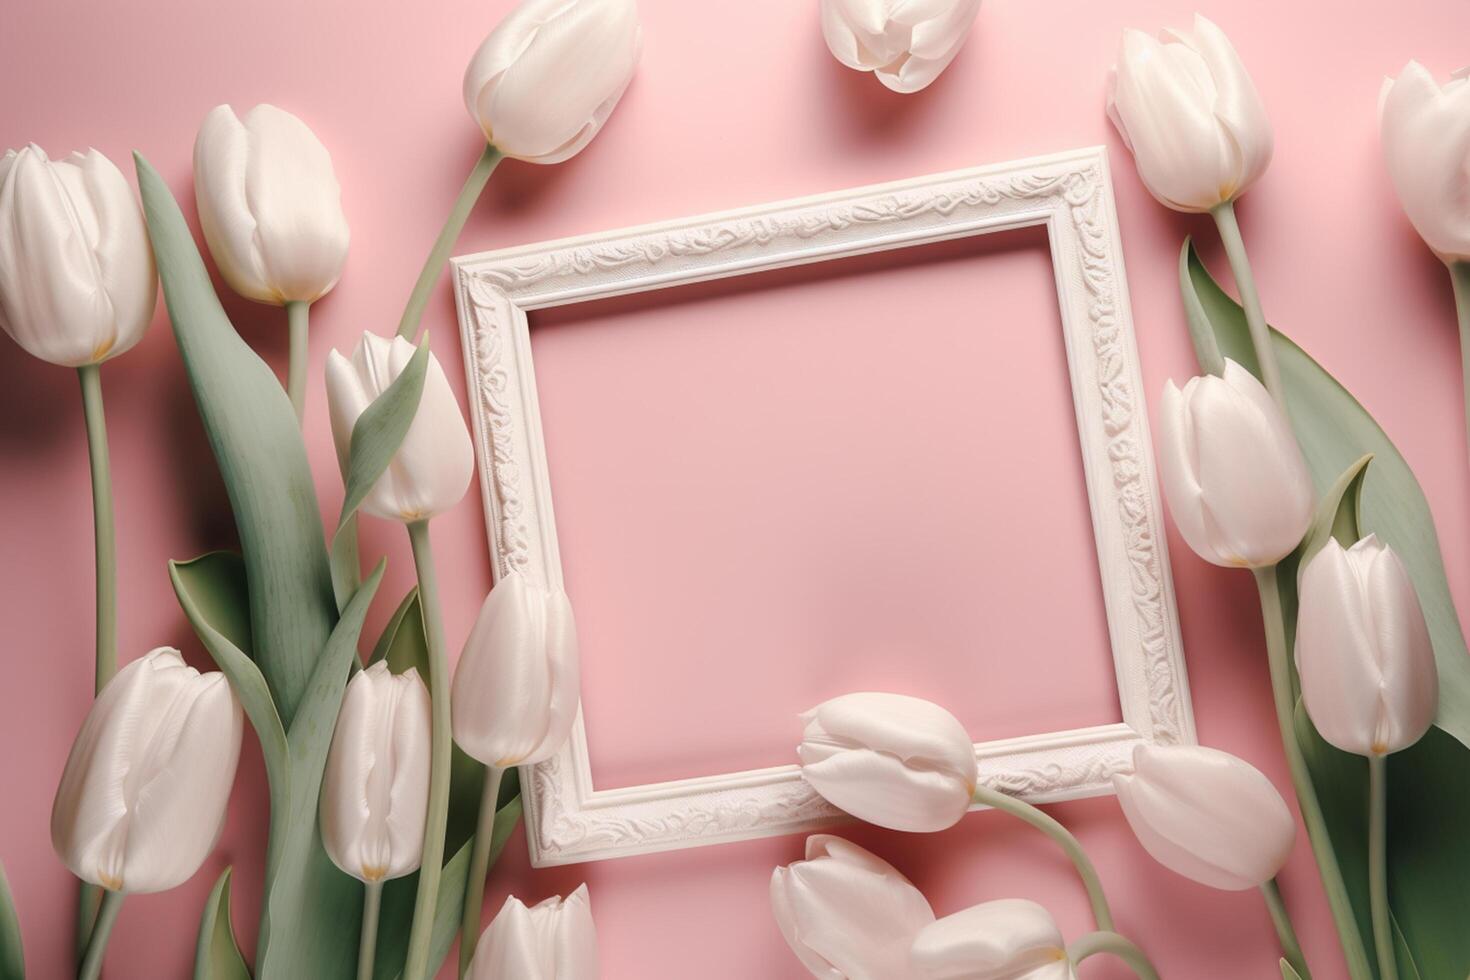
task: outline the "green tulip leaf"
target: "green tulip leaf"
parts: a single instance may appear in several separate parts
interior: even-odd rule
[[[22,937],[17,913],[4,868],[0,865],[0,980],[24,980],[25,974]]]
[[[242,548],[251,601],[249,606],[254,659],[268,684],[283,725],[289,726],[337,617],[325,539],[314,485],[297,417],[274,372],[237,334],[220,304],[179,207],[161,177],[139,154],[134,157],[148,230],[171,323],[202,422],[231,503]]]
[[[251,980],[247,965],[237,946],[232,927],[230,913],[230,890],[231,868],[227,866],[221,874],[205,904],[201,919],[196,948],[194,980]]]
[[[199,639],[229,681],[260,741],[271,793],[271,824],[273,836],[287,815],[288,757],[286,734],[263,676],[250,655],[251,643],[248,588],[243,560],[236,553],[212,552],[189,561],[169,561],[169,574],[179,603]]]
[[[1325,489],[1354,462],[1370,453],[1375,459],[1362,488],[1358,516],[1363,534],[1375,533],[1395,550],[1405,564],[1414,583],[1431,632],[1439,672],[1440,700],[1436,725],[1470,747],[1470,656],[1448,586],[1431,510],[1421,488],[1401,453],[1363,406],[1346,389],[1289,338],[1272,329],[1272,339],[1280,367],[1290,417],[1317,485]],[[1202,366],[1210,355],[1206,341],[1212,338],[1221,354],[1260,374],[1241,307],[1213,280],[1188,241],[1181,256],[1181,286],[1195,344]]]
[[[1341,474],[1319,503],[1313,522],[1297,552],[1298,576],[1322,548],[1334,538],[1342,548],[1351,548],[1359,539],[1362,488],[1373,457],[1369,454],[1362,457]]]
[[[442,870],[430,945],[430,976],[444,963],[460,929],[473,840],[460,833],[456,847],[446,847],[446,853],[453,854]],[[374,974],[374,980],[396,980],[401,977],[406,957],[418,877],[416,873],[388,883],[384,890]],[[489,861],[492,868],[503,851],[522,814],[522,803],[515,771],[511,769],[503,779],[493,829]]]
[[[330,558],[334,589],[340,607],[353,589],[357,562],[355,517],[363,502],[388,467],[407,434],[417,411],[424,387],[429,357],[426,337],[398,376],[361,414],[354,425],[349,444],[344,503],[333,538]]]
[[[1282,977],[1282,980],[1301,980],[1300,975],[1284,958],[1280,960],[1279,965]]]
[[[410,667],[416,668],[421,678],[428,678],[428,653],[423,624],[418,588],[413,586],[392,614],[377,643],[369,660],[369,665],[386,659],[391,672],[397,674],[402,673]]]

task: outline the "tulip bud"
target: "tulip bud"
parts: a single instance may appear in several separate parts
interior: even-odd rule
[[[1251,373],[1227,358],[1222,377],[1206,376],[1190,379],[1181,393],[1171,382],[1166,384],[1160,413],[1161,431],[1159,463],[1164,493],[1178,529],[1189,546],[1204,559],[1220,566],[1257,568],[1273,565],[1296,548],[1310,525],[1314,510],[1314,491],[1309,471],[1291,428],[1263,386]]]
[[[1400,558],[1372,534],[1345,550],[1331,538],[1301,572],[1296,654],[1304,708],[1324,740],[1344,751],[1360,755],[1384,755],[1410,747],[1424,735],[1434,720],[1438,702],[1438,677],[1430,635],[1415,589]]]
[[[632,78],[641,50],[641,28],[634,0],[523,0],[485,39],[467,67],[463,87],[466,106],[489,142],[504,155],[540,164],[558,163],[575,155],[589,143],[609,117]]]
[[[1380,94],[1380,130],[1387,168],[1402,205],[1416,230],[1435,253],[1446,262],[1470,261],[1470,167],[1467,163],[1467,145],[1470,141],[1470,68],[1456,73],[1442,87],[1421,64],[1411,60],[1396,79],[1386,79]]]
[[[487,765],[501,768],[539,763],[556,754],[568,737],[579,703],[579,662],[575,623],[566,593],[533,587],[520,572],[511,571],[494,586],[485,600],[456,667],[451,698],[454,739],[466,753]]]
[[[1125,817],[1145,850],[1159,863],[1181,875],[1220,890],[1241,890],[1260,886],[1275,877],[1288,858],[1295,839],[1295,823],[1286,803],[1265,775],[1243,760],[1221,751],[1200,746],[1163,746],[1140,744],[1133,753],[1133,772],[1116,774],[1112,781]]]
[[[357,673],[347,686],[328,755],[320,803],[321,834],[327,854],[342,871],[367,883],[396,878],[416,870],[421,863],[428,796],[430,761],[430,696],[415,668],[398,675],[391,674],[386,662],[380,661]]]
[[[899,93],[915,93],[931,84],[955,57],[965,41],[980,8],[980,0],[942,0],[920,4],[905,3],[892,0],[821,0],[821,20],[824,37],[833,56],[846,66],[861,71],[872,71],[884,86]]]
[[[987,902],[941,918],[924,928],[915,939],[909,956],[915,980],[1073,980],[1075,973],[1065,948],[1064,938],[1048,910],[1031,900],[1005,899]]]
[[[201,673],[185,664],[177,649],[160,647],[127,665],[109,681],[92,705],[68,756],[53,806],[51,824],[52,846],[67,868],[78,878],[114,891],[146,893],[171,889],[195,874],[220,834],[239,756],[243,727],[241,707],[222,672]]]
[[[299,118],[274,106],[261,103],[240,119],[229,105],[219,105],[206,116],[195,141],[194,156],[196,199],[204,236],[221,274],[235,292],[255,301],[279,306],[291,301],[313,302],[332,289],[341,275],[349,244],[349,230],[341,206],[341,193],[328,150]]]
[[[54,162],[34,143],[18,152],[9,149],[0,160],[0,325],[27,353],[54,364],[75,367],[98,363],[127,351],[140,340],[156,308],[157,276],[141,209],[127,180],[111,161],[94,148]]]
[[[1119,59],[1109,81],[1108,114],[1133,155],[1140,177],[1151,194],[1167,207],[1184,212],[1207,212],[1238,197],[1264,172],[1272,156],[1274,134],[1255,86],[1226,35],[1214,23],[1196,14],[1193,32],[1166,30],[1159,39],[1132,28],[1124,31]]]
[[[803,714],[804,736],[797,750],[804,778],[820,795],[839,808],[867,822],[891,829],[916,832],[939,831],[955,824],[969,808],[978,778],[974,744],[961,723],[942,707],[918,698],[888,693],[855,693],[829,700]]]
[[[555,896],[529,908],[513,896],[508,897],[500,911],[481,935],[468,969],[467,980],[597,980],[599,973],[595,927],[590,908],[587,886],[583,884],[564,900]]]
[[[362,509],[373,516],[409,523],[428,519],[459,502],[468,488],[474,469],[473,448],[460,409],[438,360],[430,353],[421,399],[415,416],[395,456],[362,503]],[[346,473],[353,428],[360,414],[393,383],[415,353],[415,346],[399,336],[388,340],[370,332],[364,334],[349,360],[334,350],[329,353],[326,368],[326,384],[333,434],[341,466]]]
[[[772,909],[780,931],[795,954],[812,975],[827,980],[864,980],[908,976],[908,953],[916,935],[934,921],[934,913],[922,893],[891,865],[859,846],[831,835],[813,835],[806,840],[805,860],[774,869],[770,885]]]

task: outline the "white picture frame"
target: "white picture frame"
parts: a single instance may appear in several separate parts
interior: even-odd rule
[[[1092,148],[456,258],[453,268],[476,450],[494,577],[513,567],[539,581],[560,585],[562,574],[531,354],[528,311],[866,253],[1038,225],[1048,232],[1121,711],[1122,722],[976,744],[984,781],[1033,802],[1063,801],[1111,792],[1111,780],[1139,742],[1193,743],[1194,728],[1106,149]],[[521,772],[531,863],[541,867],[806,831],[844,818],[804,783],[795,764],[615,789],[595,790],[583,721],[579,715],[569,742],[554,759]]]

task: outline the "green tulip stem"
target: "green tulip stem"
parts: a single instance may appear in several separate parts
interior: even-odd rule
[[[1283,386],[1267,323],[1264,316],[1254,279],[1232,202],[1227,201],[1210,212],[1217,225],[1240,297],[1250,335],[1264,385],[1285,416],[1287,411]]]
[[[489,864],[499,792],[504,772],[502,767],[492,765],[487,767],[480,804],[468,878],[461,928],[458,976],[464,979],[475,950],[483,905],[484,891]]]
[[[411,340],[420,322],[431,293],[472,210],[496,166],[503,157],[499,150],[487,143],[483,152],[464,184],[428,256],[409,297],[398,326],[397,335]]]
[[[1297,798],[1352,980],[1373,980],[1373,973],[1337,858],[1332,846],[1321,807],[1295,730],[1295,699],[1285,631],[1285,623],[1276,566],[1254,569],[1261,602],[1274,700],[1283,747]]]
[[[426,818],[422,861],[403,977],[407,980],[425,980],[429,970],[428,962],[445,846],[452,744],[450,725],[449,685],[441,608],[427,519],[407,524],[418,581],[428,651],[431,704],[431,750],[429,796]]]
[[[1011,815],[1037,828],[1055,841],[1072,862],[1086,890],[1098,929],[1110,932],[1113,928],[1112,914],[1096,870],[1079,841],[1059,822],[1035,806],[983,785],[978,785],[973,794],[974,801]]]
[[[91,473],[95,538],[96,612],[95,693],[99,693],[117,671],[117,567],[113,496],[100,375],[100,364],[89,364],[78,368],[81,385]]]
[[[1066,955],[1074,966],[1090,956],[1101,954],[1110,954],[1125,962],[1141,980],[1159,980],[1159,974],[1144,952],[1135,944],[1121,935],[1108,930],[1103,930],[1084,935],[1072,943],[1066,950]]]
[[[1311,980],[1311,976],[1293,924],[1280,892],[1277,880],[1273,878],[1259,886],[1277,933],[1283,956],[1301,980]]]
[[[1387,811],[1386,806],[1387,772],[1385,755],[1371,753],[1368,757],[1369,779],[1369,818],[1368,861],[1371,919],[1379,969],[1379,980],[1398,980],[1398,976],[1388,897],[1386,846]]]
[[[113,495],[100,373],[100,362],[81,366],[78,370],[82,396],[92,486],[95,556],[95,611],[96,627],[94,693],[99,694],[117,670],[117,560]],[[100,900],[100,888],[83,881],[78,898],[76,930],[77,954],[79,959],[85,954]]]
[[[1459,327],[1462,362],[1463,392],[1465,404],[1466,430],[1467,440],[1470,440],[1470,262],[1461,261],[1448,264],[1453,286]]]
[[[78,972],[78,980],[96,980],[100,975],[109,939],[124,897],[124,892],[105,890],[103,894],[95,925],[89,940],[86,953]]]
[[[382,880],[365,883],[363,908],[357,967],[357,980],[370,980],[373,976],[377,941],[379,917],[383,884]]]
[[[309,303],[302,301],[290,301],[285,304],[289,333],[289,350],[287,391],[299,423],[304,417],[305,399],[309,357],[308,346]]]

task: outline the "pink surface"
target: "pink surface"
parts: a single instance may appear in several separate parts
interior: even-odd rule
[[[536,338],[563,547],[587,635],[588,725],[605,785],[778,761],[795,734],[791,711],[844,688],[878,684],[941,696],[983,735],[1103,720],[1116,710],[1098,625],[1100,613],[1046,275],[1037,240],[1023,235],[981,250],[949,249],[935,266],[861,260],[865,274],[778,276],[762,290],[705,287],[689,297],[544,314]],[[1101,110],[1103,80],[1121,27],[1185,23],[1191,7],[1177,2],[989,4],[962,56],[929,91],[904,99],[837,65],[822,47],[813,3],[644,1],[645,53],[638,77],[607,129],[578,159],[554,169],[505,164],[467,228],[461,251],[490,248],[1104,142],[1111,147],[1147,391],[1192,370],[1174,282],[1179,239],[1194,232],[1217,269],[1219,249],[1204,222],[1167,213],[1144,194]],[[59,1],[10,9],[0,36],[0,145],[37,141],[54,154],[91,143],[120,162],[140,148],[187,201],[194,127],[213,104],[271,101],[301,114],[334,152],[354,237],[343,283],[313,312],[313,365],[366,329],[390,331],[423,255],[478,146],[457,97],[467,57],[509,3],[382,6],[261,2],[229,11],[176,1],[140,7]],[[1470,10],[1452,0],[1398,5],[1393,19],[1344,16],[1340,4],[1254,0],[1212,9],[1250,65],[1277,127],[1277,160],[1241,210],[1268,314],[1307,346],[1370,407],[1410,459],[1434,506],[1456,599],[1470,601],[1470,511],[1449,284],[1398,211],[1378,158],[1374,106],[1380,77],[1415,56],[1442,74],[1461,64]],[[0,342],[0,497],[9,516],[0,548],[8,642],[0,694],[0,851],[19,902],[34,977],[66,975],[72,886],[49,850],[46,815],[68,745],[88,703],[91,654],[91,524],[76,381]],[[497,872],[486,916],[512,891],[530,900],[590,882],[606,978],[796,978],[803,975],[773,926],[765,897],[770,868],[800,855],[796,837],[534,872],[517,836]],[[166,642],[205,662],[171,596],[162,563],[230,542],[232,525],[163,314],[143,344],[104,370],[117,486],[124,658]],[[1093,853],[1126,931],[1148,949],[1166,976],[1204,979],[1270,976],[1276,958],[1269,923],[1255,895],[1214,893],[1155,866],[1140,850],[1109,799],[1055,807]],[[1202,564],[1170,534],[1200,737],[1252,760],[1285,786],[1249,578]],[[945,834],[917,838],[853,826],[850,834],[909,872],[942,914],[990,897],[1023,896],[1046,902],[1070,935],[1088,928],[1081,890],[1047,841],[994,815],[975,815]],[[127,901],[108,963],[113,978],[186,975],[202,900],[221,865],[236,864],[236,927],[252,945],[265,826],[265,787],[258,752],[250,740],[219,853],[183,888]],[[479,500],[469,498],[435,525],[451,642],[462,641],[489,580]],[[1324,903],[1303,845],[1283,879],[1318,976],[1342,975]],[[307,432],[325,513],[341,501],[320,386],[309,394]],[[280,312],[225,297],[245,337],[283,367]],[[387,596],[407,588],[411,568],[401,530],[368,521],[367,549],[391,554]],[[442,287],[428,310],[436,350],[460,384],[452,302]],[[874,425],[890,467],[851,450]],[[977,356],[987,337],[1000,336],[1014,372]],[[900,407],[874,375],[902,372]],[[1089,962],[1086,978],[1124,977],[1121,967]],[[757,500],[773,508],[769,530],[744,509]],[[803,530],[804,553],[780,545],[790,527]],[[1026,451],[1024,473],[995,462]]]

